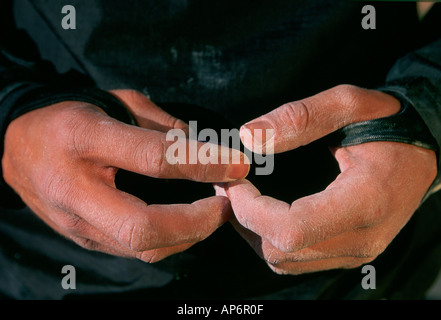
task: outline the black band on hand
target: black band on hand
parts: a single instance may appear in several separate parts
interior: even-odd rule
[[[438,152],[438,145],[436,141],[420,116],[414,108],[407,100],[401,100],[402,106],[402,110],[398,113],[394,115],[382,118],[359,122],[348,125],[332,133],[328,138],[328,143],[333,146],[340,146],[342,147],[377,141],[386,141],[406,143],[432,150]]]

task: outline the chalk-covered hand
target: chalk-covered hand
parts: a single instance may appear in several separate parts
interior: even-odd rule
[[[182,164],[170,165],[166,158],[166,149],[171,142],[166,141],[166,131],[173,128],[186,129],[186,124],[166,113],[141,94],[130,90],[120,90],[112,92],[125,103],[135,118],[140,127],[128,125],[111,118],[96,106],[76,101],[66,101],[26,113],[13,121],[7,128],[2,166],[5,180],[21,197],[26,204],[42,219],[55,230],[83,247],[120,256],[136,258],[149,262],[157,261],[174,253],[182,251],[207,237],[231,216],[231,208],[227,198],[216,196],[200,200],[190,204],[150,205],[131,195],[118,190],[115,185],[115,174],[119,168],[157,178],[184,179],[205,182],[232,181],[247,175],[248,165],[234,164]]]
[[[217,186],[217,193],[229,196],[235,216],[232,222],[240,233],[275,272],[283,274],[298,274],[337,268],[352,268],[371,261],[381,254],[412,216],[436,176],[436,157],[433,151],[407,144],[392,142],[371,142],[353,146],[337,148],[332,151],[342,173],[323,191],[294,201],[290,204],[261,194],[249,181],[245,180],[224,184],[223,188]],[[241,138],[246,147],[253,149],[253,129],[274,129],[274,137],[267,136],[265,141],[254,141],[254,147],[272,150],[276,153],[288,151],[307,144],[351,123],[383,117],[397,113],[400,109],[399,101],[383,92],[367,90],[352,86],[342,85],[303,100],[286,104],[248,123],[241,128]]]

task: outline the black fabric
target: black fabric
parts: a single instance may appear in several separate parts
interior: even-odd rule
[[[49,88],[61,84],[63,88],[85,88],[104,91],[119,88],[140,90],[172,114],[186,121],[198,120],[199,128],[233,128],[286,102],[303,98],[338,84],[347,83],[370,88],[385,88],[409,102],[420,116],[439,146],[441,140],[440,69],[440,8],[438,3],[423,22],[417,20],[414,3],[394,3],[306,0],[224,1],[121,1],[115,0],[69,1],[76,9],[78,30],[65,30],[60,26],[63,1],[0,1],[0,124],[5,131],[11,113],[18,112],[20,103],[5,104],[8,99],[24,99],[29,84]],[[25,207],[14,210],[9,193],[1,196],[0,233],[0,293],[12,299],[147,298],[248,298],[257,297],[303,299],[338,298],[421,298],[440,268],[439,210],[439,192],[428,198],[409,223],[381,256],[372,263],[378,270],[377,290],[363,290],[360,285],[362,276],[360,269],[331,271],[299,276],[275,275],[227,223],[206,240],[191,248],[153,265],[85,250],[55,233]],[[274,173],[267,177],[250,175],[250,179],[264,193],[289,202],[325,188],[338,173],[338,167],[327,149],[326,140],[321,140],[297,150],[276,156]],[[122,171],[117,176],[117,186],[151,203],[188,202],[214,194],[211,185],[180,181],[151,179]],[[68,263],[77,267],[77,290],[61,289],[61,267]],[[377,30],[361,29],[361,8],[366,4],[374,4],[377,14]],[[74,92],[65,91],[66,99]]]
[[[344,127],[331,134],[328,140],[331,145],[342,147],[377,141],[390,141],[411,144],[420,147],[429,149],[438,152],[438,144],[417,112],[405,99],[402,103],[402,108],[399,113],[388,117],[360,122],[351,124]]]
[[[108,92],[95,88],[77,88],[65,89],[36,86],[28,89],[26,93],[20,93],[18,94],[20,98],[13,102],[15,105],[8,118],[9,122],[24,114],[33,110],[64,101],[79,101],[89,103],[99,107],[110,116],[125,123],[132,125],[136,125],[135,120],[122,102]],[[8,95],[7,100],[14,94]]]

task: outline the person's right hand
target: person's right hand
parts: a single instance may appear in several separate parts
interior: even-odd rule
[[[249,164],[182,164],[170,165],[166,158],[167,141],[165,131],[174,128],[186,129],[186,124],[166,113],[139,92],[128,90],[117,90],[112,93],[126,104],[140,127],[127,125],[108,116],[96,106],[76,101],[66,101],[29,112],[12,121],[7,129],[2,164],[4,179],[36,214],[55,230],[85,248],[115,255],[136,258],[149,262],[156,262],[170,255],[184,250],[204,239],[230,218],[231,209],[227,197],[215,196],[197,201],[190,204],[150,205],[131,195],[118,190],[115,185],[115,174],[119,168],[156,178],[185,179],[204,182],[221,182],[231,181],[245,177],[249,169]]]

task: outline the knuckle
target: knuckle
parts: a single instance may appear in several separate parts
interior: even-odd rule
[[[141,252],[146,250],[150,247],[151,243],[151,233],[148,227],[148,222],[145,218],[140,221],[138,220],[140,219],[128,218],[120,225],[117,236],[117,240],[124,246],[135,252]]]
[[[137,165],[141,171],[153,176],[160,178],[163,178],[162,174],[164,162],[166,148],[165,143],[161,138],[160,140],[148,146],[149,142],[145,141],[141,141],[135,146],[133,158]]]
[[[138,259],[147,263],[153,264],[163,260],[164,257],[161,257],[160,253],[159,255],[159,249],[155,249],[153,250],[140,252],[137,256]]]
[[[68,154],[80,156],[86,154],[90,148],[90,141],[95,137],[95,133],[97,128],[95,120],[95,117],[90,117],[90,113],[95,111],[83,105],[76,105],[78,106],[62,110],[57,116],[58,123],[53,127],[52,134],[57,138],[50,140],[57,144],[60,150],[65,150]]]
[[[197,181],[209,181],[216,180],[216,178],[215,178],[217,174],[222,177],[221,173],[222,173],[226,170],[221,170],[221,168],[227,167],[224,165],[218,165],[207,163],[199,166],[198,165],[198,170],[194,171],[193,172],[193,179]]]
[[[335,87],[334,87],[333,91],[337,98],[339,102],[343,104],[344,106],[349,107],[355,106],[358,102],[360,98],[363,91],[363,89],[353,85],[343,84]]]
[[[288,126],[295,135],[297,135],[305,131],[308,126],[311,117],[310,112],[311,114],[311,107],[306,100],[288,103],[282,106],[282,108],[278,109],[280,113],[279,113],[278,117]]]
[[[303,222],[294,224],[289,227],[284,229],[279,232],[275,242],[274,243],[275,247],[281,251],[285,253],[291,253],[299,250],[307,246],[307,241],[306,237],[308,228],[304,220]]]
[[[292,232],[288,232],[290,233],[285,233],[285,235],[281,236],[275,244],[276,248],[285,253],[290,253],[295,251],[299,249],[298,248],[302,246],[303,240],[303,235],[301,234],[295,234]]]
[[[355,255],[359,258],[375,259],[377,257],[386,250],[387,246],[388,246],[388,242],[378,239],[374,240],[376,241],[371,241],[363,245],[363,249],[359,251],[359,254]]]

